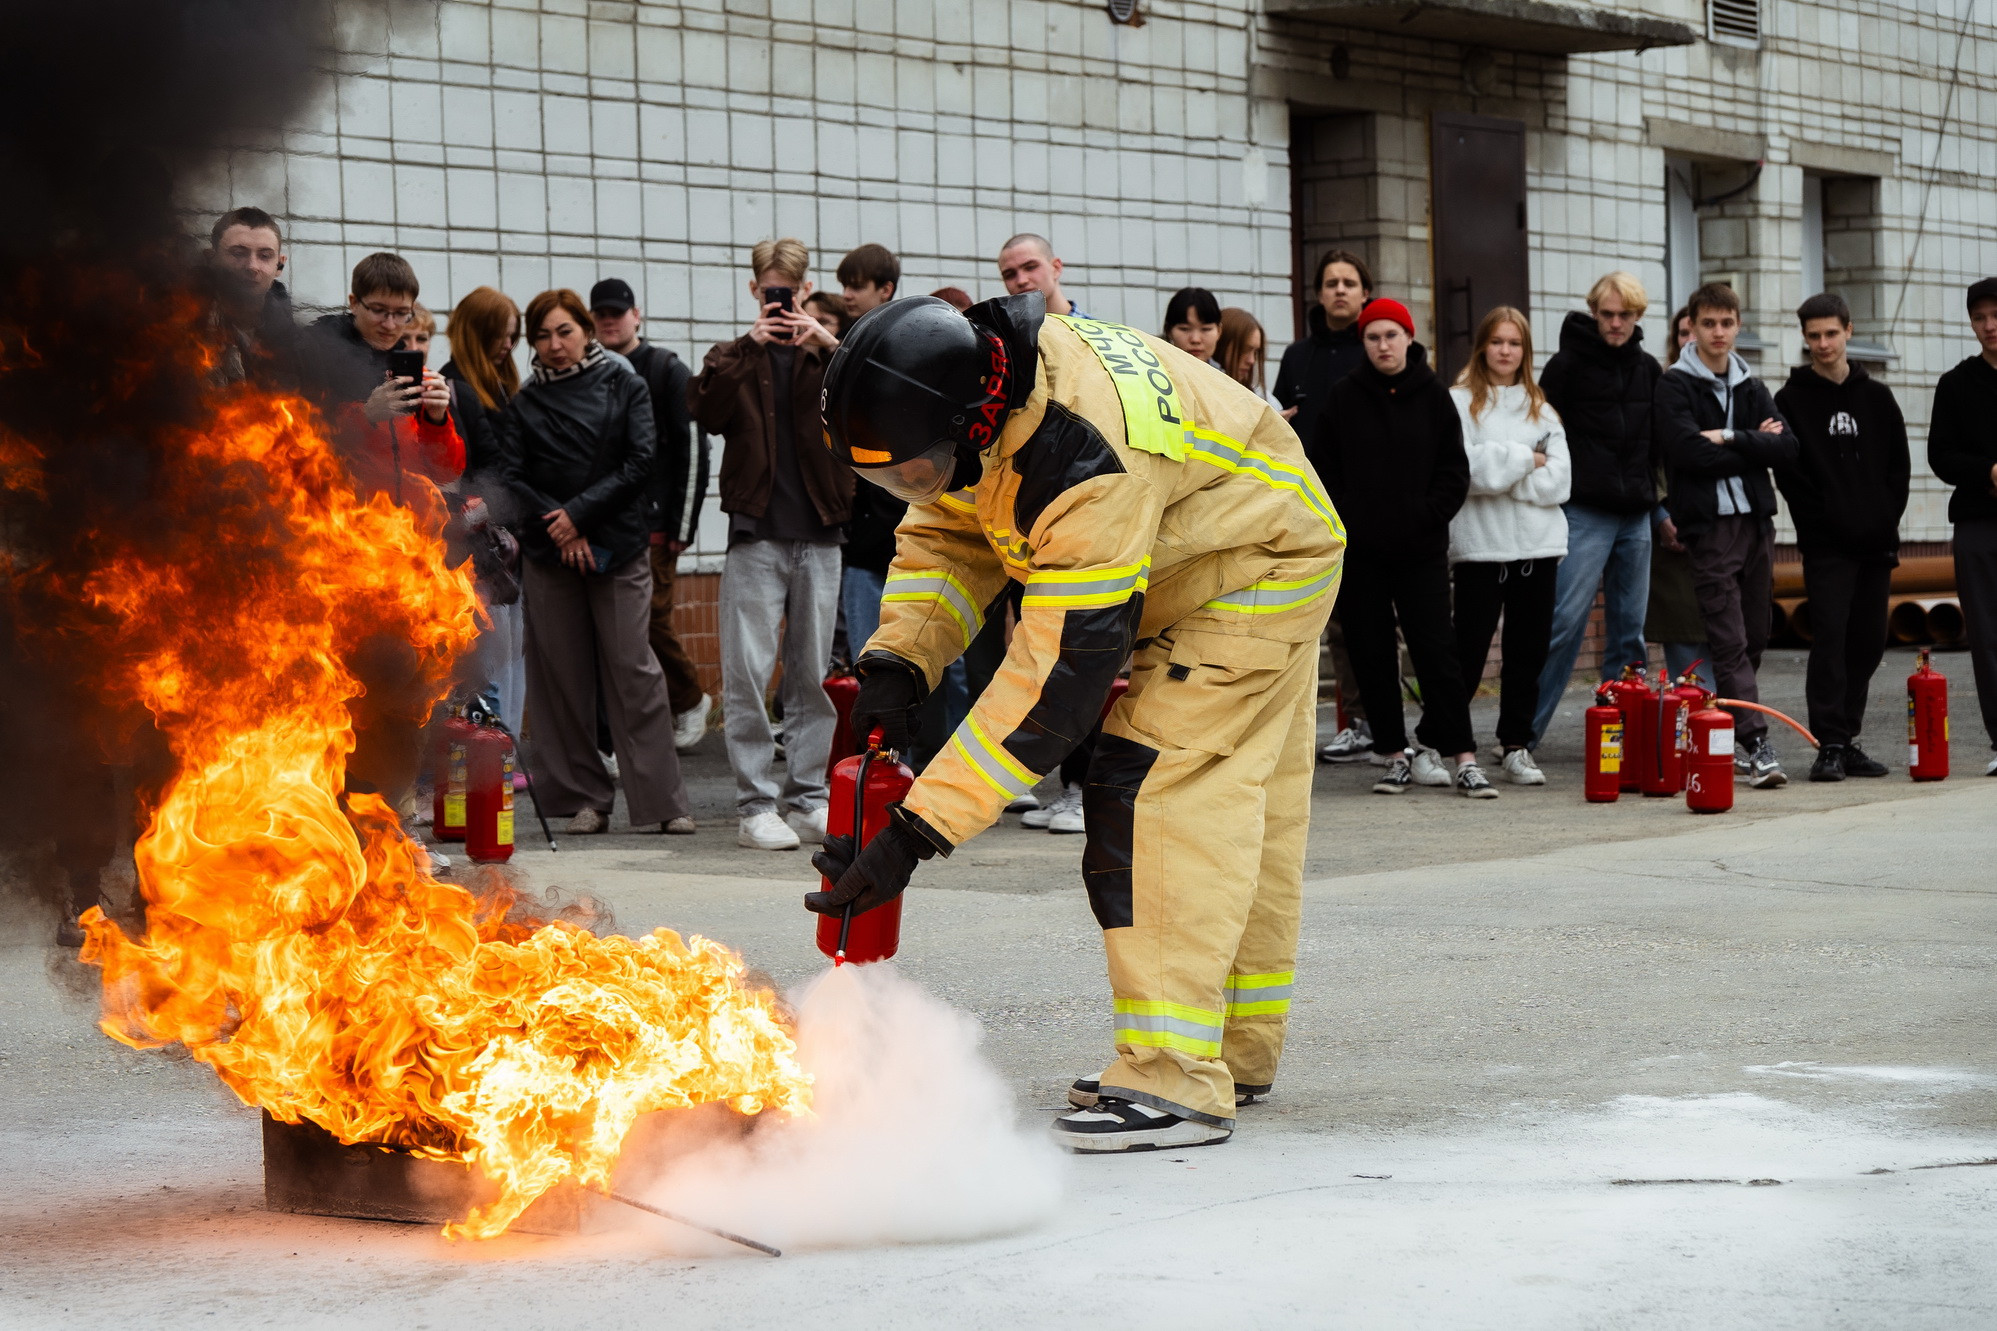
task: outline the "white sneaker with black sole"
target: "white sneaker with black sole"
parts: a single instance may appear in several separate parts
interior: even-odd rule
[[[1354,720],[1351,725],[1339,731],[1330,742],[1321,747],[1318,756],[1320,761],[1331,763],[1345,763],[1365,761],[1373,757],[1371,750],[1373,741],[1369,723],[1362,718]]]
[[[1071,1105],[1077,1108],[1089,1108],[1095,1106],[1100,1098],[1099,1081],[1095,1079],[1078,1078],[1071,1084],[1066,1097]],[[1242,1087],[1238,1082],[1235,1087],[1235,1103],[1237,1108],[1261,1102],[1269,1093],[1269,1088],[1265,1087],[1251,1089]]]
[[[1112,1096],[1099,1096],[1095,1105],[1076,1109],[1054,1121],[1053,1135],[1059,1144],[1078,1154],[1106,1154],[1195,1147],[1226,1142],[1233,1129],[1188,1118]]]
[[[1449,787],[1453,780],[1438,751],[1427,747],[1418,747],[1413,752],[1411,764],[1413,782],[1419,785],[1433,787]]]

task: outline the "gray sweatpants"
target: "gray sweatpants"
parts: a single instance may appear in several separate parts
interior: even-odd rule
[[[842,565],[840,546],[830,543],[748,540],[729,546],[718,593],[726,750],[737,782],[738,812],[745,817],[779,808],[809,812],[828,804],[826,769],[837,714],[821,683],[829,661],[840,593]],[[775,740],[764,699],[781,650],[782,700],[786,764],[781,789],[773,774]]]
[[[535,799],[543,813],[566,818],[586,807],[609,813],[615,792],[596,748],[597,695],[601,689],[632,827],[655,825],[691,813],[675,750],[672,714],[663,675],[650,646],[651,568],[643,553],[606,574],[587,577],[565,566],[522,559],[530,768]]]

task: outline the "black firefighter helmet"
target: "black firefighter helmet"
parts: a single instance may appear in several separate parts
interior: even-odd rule
[[[1002,337],[975,324],[942,299],[927,296],[892,300],[861,317],[843,339],[827,368],[821,405],[827,446],[862,476],[910,503],[925,504],[977,476],[981,467],[977,455],[996,439],[1008,412],[1008,354]]]

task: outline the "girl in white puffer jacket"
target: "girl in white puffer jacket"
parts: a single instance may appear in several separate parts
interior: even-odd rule
[[[1471,358],[1450,392],[1461,419],[1470,472],[1469,496],[1449,526],[1456,642],[1467,690],[1474,696],[1502,610],[1503,620],[1500,714],[1497,730],[1504,777],[1519,785],[1545,783],[1529,749],[1538,701],[1538,680],[1550,648],[1557,564],[1567,551],[1566,519],[1561,506],[1570,496],[1571,468],[1564,428],[1532,379],[1531,328],[1524,314],[1511,306],[1493,308],[1478,327]]]

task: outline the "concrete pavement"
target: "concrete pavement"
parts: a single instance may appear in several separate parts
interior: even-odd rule
[[[1108,1318],[1164,1327],[1234,1324],[1351,1327],[1959,1327],[1997,1322],[1997,877],[1997,782],[1970,775],[1928,788],[1893,779],[1743,796],[1737,815],[1697,819],[1672,800],[1586,807],[1556,731],[1551,786],[1482,805],[1430,791],[1377,800],[1352,770],[1320,777],[1296,1015],[1278,1093],[1225,1146],[1127,1159],[1055,1158],[1038,1144],[1067,1079],[1103,1064],[1108,1010],[1099,940],[1078,887],[1079,840],[1002,827],[925,874],[909,895],[901,972],[923,992],[983,1023],[983,1061],[964,1056],[960,1019],[931,999],[888,991],[864,1023],[819,990],[804,1002],[808,1032],[866,1028],[863,1056],[826,1049],[828,1126],[752,1160],[713,1154],[632,1187],[792,1249],[781,1261],[735,1254],[648,1218],[601,1236],[450,1245],[428,1230],[263,1212],[256,1122],[199,1065],[113,1046],[59,983],[71,969],[22,937],[0,954],[0,1138],[11,1186],[0,1197],[0,1325],[574,1326],[647,1325],[1040,1326]],[[623,834],[516,857],[532,880],[602,893],[628,932],[664,924],[726,940],[787,987],[822,972],[798,899],[812,878],[803,856],[734,851],[711,818],[691,841]],[[726,806],[711,772],[702,799]]]

